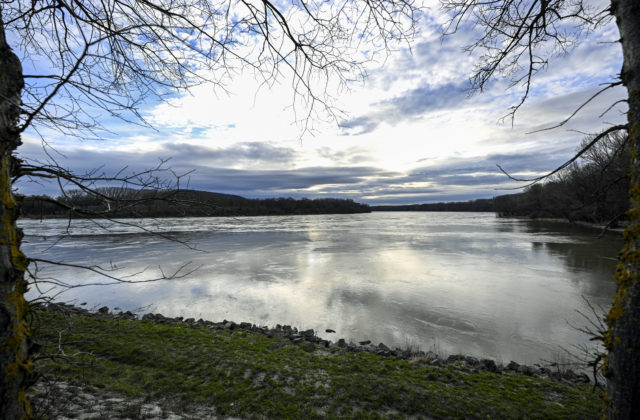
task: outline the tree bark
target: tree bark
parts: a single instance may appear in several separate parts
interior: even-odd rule
[[[640,181],[640,0],[612,0],[612,8],[620,33],[624,60],[621,76],[622,82],[627,87],[629,101],[628,124],[631,158],[631,170],[629,223],[624,234],[625,246],[620,255],[620,263],[616,272],[617,289],[613,305],[607,317],[609,330],[605,338],[605,344],[608,350],[608,357],[603,367],[607,382],[606,405],[607,417],[611,419],[640,419]]]
[[[29,356],[29,331],[25,318],[30,308],[24,298],[26,287],[24,272],[26,268],[26,258],[19,249],[22,235],[16,224],[19,211],[19,207],[12,193],[11,178],[16,160],[12,155],[21,142],[18,128],[21,98],[21,91],[24,85],[21,63],[6,42],[3,22],[0,8],[0,418],[8,420],[30,418],[32,417],[25,391],[32,371],[32,363]]]

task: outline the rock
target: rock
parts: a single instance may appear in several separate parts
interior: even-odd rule
[[[481,359],[480,362],[481,366],[486,370],[490,372],[496,373],[499,371],[498,370],[497,366],[493,360],[489,359]]]
[[[328,333],[335,333],[336,331],[332,329],[326,329],[325,332]]]
[[[511,362],[507,365],[507,369],[514,371],[519,371],[520,369],[520,365],[517,363],[513,361],[509,361]]]
[[[152,404],[145,404],[140,407],[140,411],[143,418],[148,417],[156,417],[162,415],[162,410],[159,406]]]
[[[337,346],[342,348],[347,347],[347,345],[346,341],[342,338],[340,338],[336,344]]]
[[[303,336],[308,337],[312,337],[316,334],[315,333],[313,329],[309,329],[302,332],[302,334]]]
[[[184,320],[184,322],[190,324],[195,323],[195,319],[193,318],[188,318]]]
[[[249,331],[252,327],[252,324],[248,322],[241,322],[240,324],[240,328],[245,329],[249,329]]]
[[[103,314],[107,314],[109,312],[109,308],[106,306],[104,306],[98,309],[98,311],[99,313]]]
[[[521,367],[520,365],[519,371],[525,375],[530,376],[532,376],[536,373],[535,368],[529,366],[523,365]]]
[[[477,366],[481,363],[480,362],[477,358],[471,356],[467,356],[465,359],[466,363],[470,365],[471,366]]]
[[[445,362],[450,363],[461,361],[466,361],[466,357],[461,355],[450,355]]]
[[[363,340],[365,341],[361,341],[360,340],[359,345],[364,346],[371,344],[371,341],[369,340]]]
[[[389,356],[393,355],[393,354],[390,348],[389,348],[383,343],[379,343],[377,347],[376,354],[385,356]]]
[[[123,313],[121,312],[119,315],[119,317],[124,319],[131,320],[136,319],[135,314],[134,315],[131,311],[127,311]]]

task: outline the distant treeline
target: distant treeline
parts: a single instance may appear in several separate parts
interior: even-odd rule
[[[241,216],[323,214],[362,213],[371,211],[368,205],[357,203],[349,199],[322,198],[318,199],[297,199],[290,198],[250,199],[239,196],[193,190],[181,190],[177,191],[139,190],[109,187],[84,192],[75,190],[54,198],[46,196],[33,196],[25,197],[22,213],[23,217],[32,218],[92,217],[126,218],[137,217]]]
[[[563,218],[572,222],[581,221],[594,223],[605,222],[614,224],[625,218],[625,213],[629,207],[628,191],[629,185],[629,163],[630,159],[627,135],[615,134],[604,138],[585,153],[580,163],[574,163],[558,173],[545,182],[532,185],[519,194],[503,195],[494,198],[494,206],[497,214],[504,217],[515,216],[535,218]],[[588,138],[582,143],[581,149],[591,140]]]
[[[414,211],[467,212],[493,212],[494,208],[493,199],[478,199],[464,202],[444,202],[406,205],[393,205],[371,206],[371,211]]]

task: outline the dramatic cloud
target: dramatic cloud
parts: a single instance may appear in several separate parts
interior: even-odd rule
[[[291,102],[292,96],[285,84],[259,89],[261,83],[241,73],[227,88],[236,95],[223,95],[212,86],[201,85],[187,95],[173,97],[171,104],[145,104],[142,113],[155,129],[133,126],[105,117],[105,142],[65,138],[53,130],[40,132],[47,142],[45,149],[34,131],[24,134],[20,157],[43,163],[54,159],[62,166],[82,173],[97,168],[111,174],[123,169],[130,172],[152,168],[162,159],[178,174],[186,174],[190,188],[255,197],[346,197],[373,204],[391,204],[465,200],[496,196],[518,185],[497,169],[497,164],[514,175],[526,177],[546,173],[570,158],[586,133],[593,133],[624,120],[625,106],[622,102],[601,117],[602,112],[625,96],[622,86],[607,90],[585,105],[569,122],[553,130],[539,130],[559,124],[614,78],[621,68],[621,53],[614,24],[589,35],[569,53],[551,58],[548,69],[537,74],[529,99],[512,120],[503,118],[522,96],[522,86],[509,87],[509,78],[495,78],[482,93],[469,94],[469,77],[480,52],[469,53],[462,49],[474,41],[478,28],[463,27],[453,36],[442,37],[440,28],[443,18],[434,9],[426,13],[417,42],[409,49],[395,52],[382,66],[367,68],[370,77],[363,85],[352,85],[350,91],[330,91],[339,101],[335,114],[313,121],[311,136],[300,137],[304,116]],[[56,184],[19,181],[19,192],[56,194]]]

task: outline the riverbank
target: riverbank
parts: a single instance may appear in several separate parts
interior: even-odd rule
[[[409,417],[449,418],[453,417],[482,418],[598,418],[601,395],[577,376],[569,378],[542,367],[500,366],[491,361],[454,355],[443,361],[431,353],[414,353],[371,343],[353,344],[325,340],[309,330],[301,331],[285,326],[268,329],[250,324],[173,319],[150,314],[137,321],[132,313],[110,314],[106,308],[94,314],[78,308],[53,308],[37,312],[34,321],[35,339],[44,345],[41,354],[59,356],[39,359],[38,367],[44,376],[33,390],[35,407],[41,418],[225,418],[231,416],[244,418]]]

